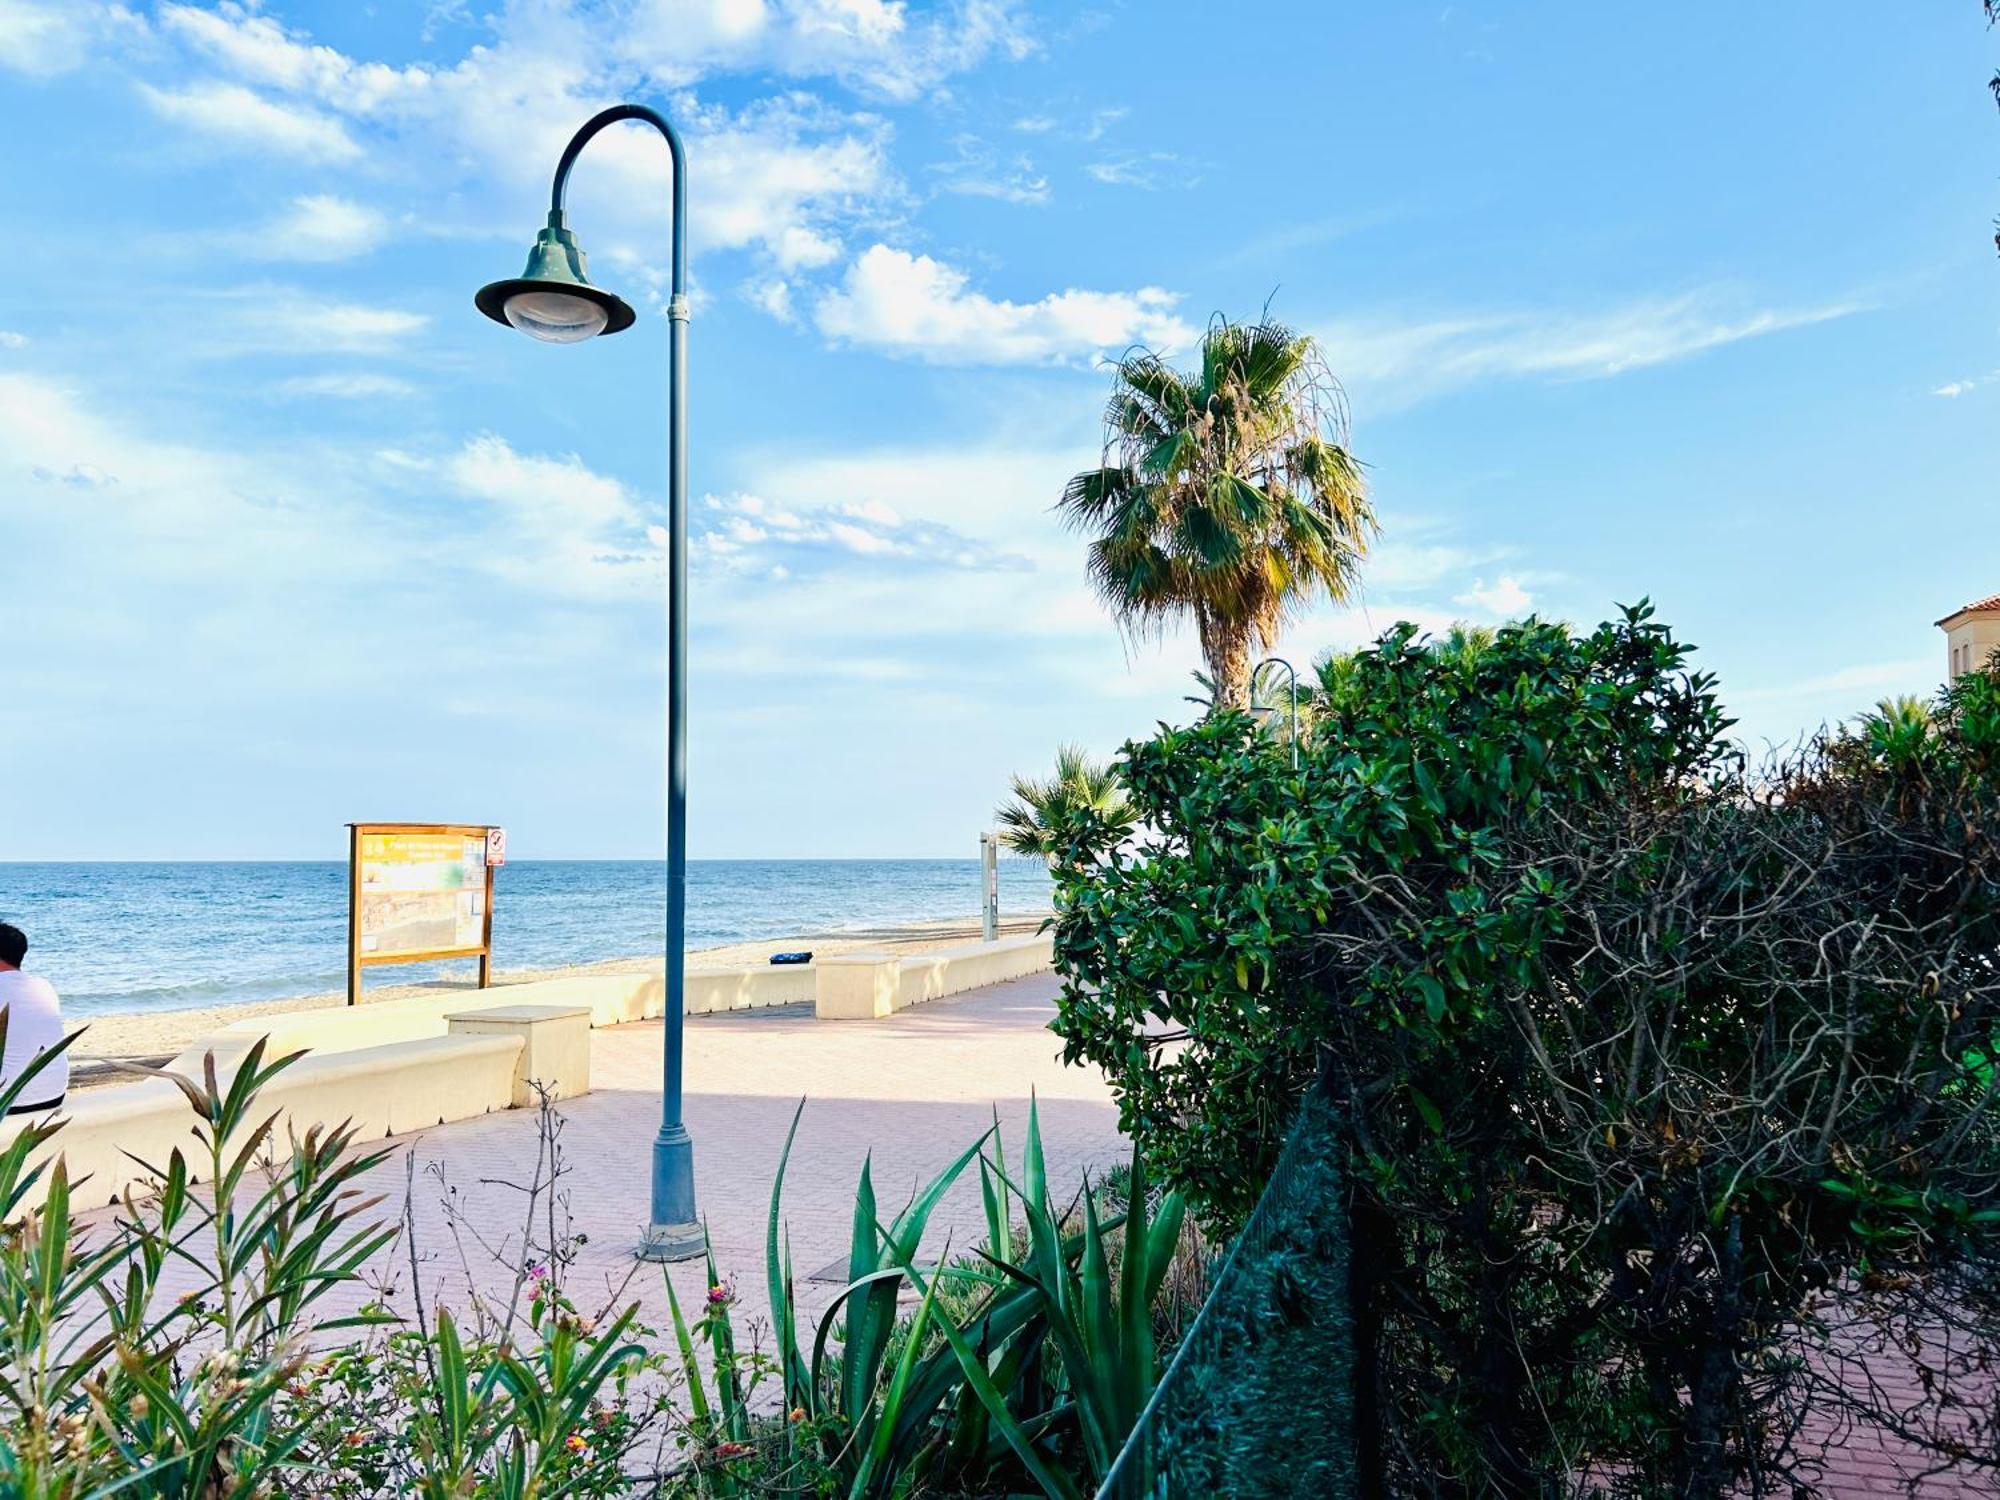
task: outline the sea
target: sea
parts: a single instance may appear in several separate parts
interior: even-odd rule
[[[343,989],[348,895],[346,862],[327,862],[0,862],[0,919],[22,927],[31,942],[26,967],[49,978],[70,1015],[219,1006]],[[927,860],[692,860],[688,868],[687,948],[978,917],[981,867],[976,859]],[[547,968],[660,953],[664,942],[664,862],[518,860],[496,871],[493,935],[495,969]],[[1049,872],[1038,859],[1000,860],[1001,909],[1006,916],[1044,914],[1050,906]],[[472,962],[385,967],[371,972],[370,986],[471,974]]]

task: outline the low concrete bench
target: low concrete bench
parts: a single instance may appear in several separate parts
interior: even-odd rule
[[[544,1092],[551,1101],[571,1099],[590,1092],[591,1013],[586,1007],[550,1005],[513,1005],[475,1009],[448,1017],[450,1037],[519,1037],[523,1043],[515,1064],[511,1102],[514,1107],[536,1107]]]
[[[1053,961],[1052,935],[1039,933],[970,944],[903,957],[889,952],[863,951],[825,957],[816,962],[815,1016],[821,1019],[875,1019],[914,1005],[1049,969]]]

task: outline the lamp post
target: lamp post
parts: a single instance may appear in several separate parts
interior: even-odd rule
[[[1282,666],[1289,675],[1289,716],[1291,769],[1296,772],[1299,766],[1298,705],[1297,674],[1291,663],[1283,658],[1270,657],[1259,662],[1253,670],[1253,678],[1269,666]]]
[[[661,1125],[653,1143],[650,1224],[637,1250],[641,1260],[666,1261],[694,1258],[706,1248],[695,1204],[692,1141],[681,1118],[683,1058],[687,668],[686,512],[687,424],[686,172],[684,147],[672,123],[648,106],[620,103],[582,124],[563,152],[554,174],[548,223],[539,233],[521,276],[489,284],[475,295],[478,310],[545,343],[567,344],[621,331],[635,322],[634,310],[615,294],[588,283],[585,255],[566,226],[565,199],[568,176],[585,144],[609,125],[629,120],[651,125],[664,137],[672,158],[672,251],[668,441],[669,511],[667,738],[667,897],[665,951],[664,1057]]]

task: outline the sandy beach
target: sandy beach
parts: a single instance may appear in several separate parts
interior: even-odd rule
[[[72,1050],[72,1088],[89,1088],[129,1077],[120,1064],[158,1065],[204,1034],[230,1022],[257,1016],[344,1005],[344,991],[329,992],[209,1007],[89,1015],[77,1023],[87,1028]],[[776,952],[806,950],[822,956],[867,948],[912,953],[978,940],[980,932],[976,919],[953,920],[755,940],[688,952],[689,967],[761,964]],[[551,969],[499,970],[494,974],[494,986],[582,975],[661,971],[661,958],[631,957]],[[364,1004],[444,991],[476,989],[471,982],[432,981],[405,985],[370,985]],[[1001,923],[1002,934],[1032,933],[1041,927],[1044,915],[1008,915]]]

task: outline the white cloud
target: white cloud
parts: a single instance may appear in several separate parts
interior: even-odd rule
[[[1953,381],[1934,388],[1932,394],[1940,398],[1954,399],[1973,390],[1990,381],[2000,377],[2000,371],[1983,378],[1967,378]]]
[[[143,32],[145,21],[124,5],[86,0],[0,0],[0,67],[35,76],[48,76],[71,70],[86,61],[93,47],[107,36]]]
[[[116,484],[116,478],[94,463],[78,462],[59,472],[38,465],[30,471],[31,477],[40,482],[58,484],[74,488],[97,489]]]
[[[295,295],[261,297],[252,318],[259,330],[285,348],[322,351],[351,352],[387,351],[406,345],[430,325],[428,316],[394,308],[342,302],[314,301]]]
[[[1849,709],[1883,696],[1908,692],[1927,693],[1935,689],[1944,675],[1941,645],[1938,655],[1852,665],[1821,674],[1767,686],[1732,690],[1727,694],[1729,704],[1745,706],[1779,704],[1819,700],[1836,712],[1840,704]]]
[[[785,280],[773,278],[744,284],[743,291],[751,302],[778,321],[789,324],[796,321],[797,315],[792,302],[790,285]]]
[[[792,224],[782,229],[772,244],[773,255],[779,266],[786,271],[824,266],[838,257],[840,250],[838,242],[802,225]]]
[[[238,76],[264,86],[312,96],[343,112],[366,115],[392,103],[404,102],[427,91],[434,80],[430,70],[416,66],[397,68],[380,63],[359,63],[330,47],[310,44],[272,18],[229,4],[218,12],[187,4],[168,4],[158,11],[162,26]]]
[[[348,259],[374,248],[381,241],[386,224],[383,215],[373,208],[333,194],[313,194],[294,198],[287,212],[255,234],[255,249],[264,258],[318,262]]]
[[[1046,364],[1075,360],[1140,344],[1163,348],[1187,345],[1194,331],[1173,312],[1179,297],[1155,286],[1128,292],[1061,291],[1027,304],[998,300],[969,289],[967,273],[948,264],[877,243],[851,264],[841,287],[822,296],[815,313],[819,329],[836,341],[936,363],[979,364]]]
[[[407,380],[379,373],[355,372],[292,377],[280,382],[277,388],[281,394],[292,397],[355,400],[410,397],[416,394],[417,388]]]
[[[955,0],[920,11],[897,0],[681,0],[589,6],[570,0],[508,5],[487,20],[492,36],[451,63],[392,65],[349,56],[249,4],[227,1],[212,8],[178,2],[160,6],[157,31],[196,63],[195,75],[158,76],[159,48],[132,58],[156,79],[139,87],[158,114],[208,139],[266,153],[337,165],[366,159],[385,174],[418,172],[455,207],[446,173],[484,177],[528,203],[545,190],[548,167],[577,125],[612,99],[681,84],[737,65],[795,76],[830,76],[893,98],[915,98],[990,56],[1022,56],[1031,48],[1013,0]],[[848,226],[892,213],[906,192],[888,159],[889,123],[794,91],[732,109],[681,95],[670,106],[700,167],[690,184],[695,252],[754,248],[787,273],[832,264]],[[577,177],[572,211],[601,255],[623,249],[657,265],[664,258],[669,174],[665,149],[636,125],[606,133]],[[28,18],[67,14],[27,0],[0,0],[0,38],[10,17],[25,36]],[[491,223],[454,226],[489,233]]]
[[[0,330],[0,348],[17,350],[26,347],[30,341],[27,336],[17,332],[8,330]]]
[[[1597,314],[1504,314],[1435,319],[1421,322],[1333,321],[1318,328],[1329,362],[1350,389],[1369,392],[1378,405],[1413,399],[1483,380],[1540,376],[1574,380],[1603,378],[1688,357],[1732,343],[1842,318],[1863,309],[1854,301],[1785,310],[1725,311],[1717,294],[1693,293],[1673,298],[1640,301]]]
[[[589,469],[577,456],[552,457],[518,453],[505,439],[488,433],[469,441],[441,467],[446,481],[461,494],[486,502],[493,509],[492,521],[505,542],[485,552],[486,567],[518,585],[538,591],[581,597],[617,596],[652,586],[660,565],[660,544],[622,482]]]
[[[276,103],[238,84],[207,81],[174,91],[141,85],[141,93],[161,116],[211,138],[251,150],[321,162],[350,161],[360,156],[361,150],[340,122],[321,113],[293,105]]]
[[[1503,620],[1519,619],[1532,611],[1534,602],[1532,594],[1512,575],[1502,575],[1489,587],[1483,578],[1479,579],[1464,593],[1454,596],[1454,603]]]
[[[833,77],[864,91],[906,102],[938,88],[947,79],[996,55],[1020,59],[1035,46],[1013,0],[962,0],[914,14],[904,0],[642,0],[618,19],[617,42],[623,54],[657,83],[678,87],[712,71],[760,69],[797,77]]]
[[[929,169],[947,192],[965,196],[986,197],[1010,203],[1044,203],[1050,196],[1049,182],[1024,152],[1004,156],[977,136],[961,135],[954,142],[956,153],[954,160],[933,164]]]
[[[739,575],[811,576],[852,567],[856,559],[877,564],[892,563],[901,571],[1021,571],[1033,568],[1032,560],[1020,553],[1002,550],[937,521],[906,518],[893,507],[875,498],[796,507],[777,505],[756,494],[708,495],[694,531],[693,552],[704,564]]]
[[[1165,188],[1191,188],[1200,182],[1199,174],[1186,169],[1174,153],[1156,151],[1148,153],[1129,153],[1087,164],[1085,170],[1092,178],[1107,185],[1126,186],[1150,191]]]

